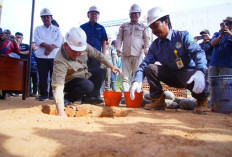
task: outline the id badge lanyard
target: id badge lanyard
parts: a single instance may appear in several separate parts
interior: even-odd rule
[[[178,69],[180,69],[184,67],[184,65],[180,56],[179,58],[178,56],[177,52],[178,54],[177,50],[174,50],[174,53],[176,57],[175,63],[176,62]]]

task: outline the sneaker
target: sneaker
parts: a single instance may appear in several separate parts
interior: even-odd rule
[[[41,101],[49,100],[48,99],[48,97],[46,96],[40,96],[36,97],[36,100]]]

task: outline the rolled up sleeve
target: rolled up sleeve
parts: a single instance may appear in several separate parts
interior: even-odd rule
[[[64,95],[63,91],[64,89],[65,77],[67,73],[67,66],[63,63],[59,61],[54,61],[53,73],[52,78],[52,89],[54,97],[54,100],[57,107],[57,109],[64,109]]]

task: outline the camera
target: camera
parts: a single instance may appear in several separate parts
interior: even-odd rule
[[[203,35],[201,36],[197,36],[197,40],[200,40],[205,38],[205,36]]]
[[[220,24],[221,30],[224,30],[225,28],[225,24],[223,23]]]
[[[10,37],[10,40],[15,40],[15,38],[12,34]]]

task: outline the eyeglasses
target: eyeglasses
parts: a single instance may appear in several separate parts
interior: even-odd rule
[[[21,37],[15,37],[18,38],[23,38]]]

